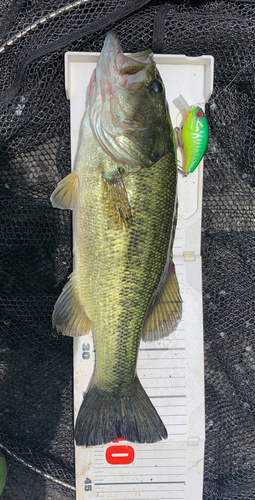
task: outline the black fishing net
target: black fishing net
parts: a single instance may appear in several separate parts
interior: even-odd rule
[[[253,1],[181,1],[163,2],[143,0],[82,0],[71,3],[57,0],[0,0],[0,61],[0,150],[1,172],[0,199],[1,203],[0,302],[0,450],[5,454],[8,464],[8,480],[2,498],[8,500],[75,499],[74,470],[72,386],[72,339],[66,338],[52,330],[51,317],[54,304],[72,268],[70,211],[53,210],[49,198],[58,181],[70,172],[70,138],[69,107],[64,88],[64,52],[69,51],[100,51],[106,34],[111,28],[118,32],[124,51],[133,52],[152,48],[154,52],[196,56],[209,53],[215,57],[215,90],[206,108],[210,131],[209,145],[205,157],[202,238],[204,307],[206,406],[206,435],[204,481],[204,500],[255,499],[254,377],[255,372],[254,309],[254,145],[255,122],[254,107],[254,40],[255,6]]]

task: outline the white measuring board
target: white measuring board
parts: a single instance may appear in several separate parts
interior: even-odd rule
[[[155,342],[141,342],[138,359],[138,375],[142,384],[167,428],[168,438],[158,443],[148,444],[140,444],[123,441],[88,448],[75,446],[76,488],[76,500],[85,500],[100,498],[108,500],[163,499],[202,500],[204,445],[204,384],[203,351],[202,286],[200,246],[201,241],[202,181],[202,161],[198,168],[186,178],[179,174],[178,179],[178,193],[179,205],[178,220],[174,245],[174,260],[183,302],[183,312],[182,319],[174,333],[168,338]],[[183,123],[186,113],[178,99],[180,93],[190,105],[199,104],[203,109],[213,90],[213,56],[205,56],[191,58],[180,55],[155,55],[155,59],[165,86],[173,127],[179,126]],[[71,123],[71,153],[73,166],[77,149],[81,122],[85,109],[86,90],[93,70],[99,58],[99,53],[89,53],[67,52],[65,56],[65,80],[67,97],[70,101]],[[94,355],[92,334],[82,337],[74,338],[74,414],[75,420],[94,367]],[[182,152],[179,147],[177,153],[179,161],[183,161]]]

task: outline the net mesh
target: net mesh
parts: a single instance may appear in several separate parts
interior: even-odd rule
[[[72,269],[70,212],[52,209],[49,198],[58,181],[70,172],[70,139],[69,106],[64,89],[64,55],[66,51],[100,51],[106,34],[112,28],[118,33],[124,51],[133,52],[151,48],[156,52],[194,56],[211,53],[215,59],[215,91],[206,108],[210,131],[210,140],[205,158],[202,231],[206,402],[206,436],[204,482],[204,500],[255,499],[254,379],[255,375],[254,309],[254,134],[255,130],[254,105],[254,33],[255,7],[253,2],[201,1],[172,2],[112,0],[69,3],[55,0],[13,1],[0,1],[0,55],[1,59],[0,88],[1,235],[0,270],[0,372],[1,376],[0,445],[8,460],[8,481],[2,496],[3,500],[75,499],[72,400],[72,339],[66,338],[52,330],[51,317],[54,304]]]

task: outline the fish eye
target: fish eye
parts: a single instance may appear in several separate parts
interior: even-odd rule
[[[154,94],[160,95],[164,92],[164,88],[163,85],[160,80],[156,79],[151,83],[150,87],[150,91]]]
[[[196,114],[197,117],[200,118],[203,116],[203,112],[199,110]]]

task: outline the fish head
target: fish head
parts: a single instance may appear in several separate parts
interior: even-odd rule
[[[153,54],[151,50],[130,54],[124,54],[117,36],[114,32],[110,32],[106,37],[102,51],[97,66],[92,75],[89,87],[89,100],[88,104],[91,130],[102,148],[114,161],[122,163],[125,171],[136,171],[144,166],[149,167],[163,156],[168,153],[173,144],[171,123],[165,95],[164,85],[153,59]]]

